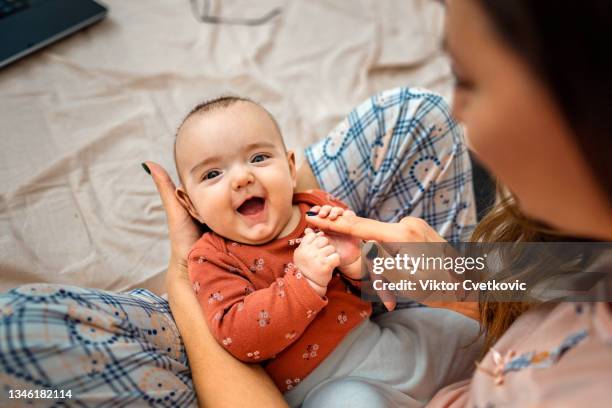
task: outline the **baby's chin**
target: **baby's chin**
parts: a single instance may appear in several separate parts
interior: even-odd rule
[[[269,226],[264,226],[256,225],[255,227],[251,228],[247,231],[235,232],[227,234],[228,235],[219,234],[235,242],[247,245],[263,245],[276,239],[280,232],[280,228],[269,228]]]

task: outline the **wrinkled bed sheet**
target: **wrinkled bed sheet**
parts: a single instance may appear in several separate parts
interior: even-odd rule
[[[451,82],[448,61],[440,49],[443,27],[443,6],[435,0],[228,0],[212,2],[212,14],[235,17],[259,17],[275,7],[282,7],[282,14],[262,26],[209,25],[197,22],[187,1],[160,0],[138,1],[106,0],[111,12],[105,21],[0,71],[0,232],[0,291],[30,282],[53,282],[115,290],[143,287],[163,294],[163,276],[169,252],[164,212],[152,182],[139,165],[144,160],[158,161],[175,175],[172,156],[173,133],[183,116],[195,103],[222,93],[234,93],[250,97],[264,104],[277,117],[289,147],[296,150],[299,162],[303,159],[302,148],[321,137],[353,107],[376,91],[398,86],[425,86],[450,98]]]

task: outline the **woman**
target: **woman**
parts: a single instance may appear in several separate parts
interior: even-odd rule
[[[466,0],[448,1],[448,45],[458,79],[455,100],[455,115],[466,125],[470,147],[511,192],[477,229],[474,238],[491,241],[538,241],[573,236],[581,239],[612,240],[612,186],[610,108],[610,64],[603,39],[610,38],[612,23],[608,1],[573,2]],[[443,389],[431,402],[431,406],[579,406],[609,406],[612,396],[609,386],[612,376],[612,313],[609,304],[561,304],[555,307],[528,309],[525,304],[481,304],[481,313],[488,345],[495,344],[484,357],[472,379]],[[153,175],[167,210],[172,236],[174,257],[169,269],[168,280],[170,303],[187,348],[199,400],[207,406],[284,406],[283,399],[259,369],[242,365],[223,352],[210,336],[190,290],[181,256],[197,235],[193,226],[173,201],[171,184],[161,168],[151,164]],[[324,229],[351,234],[359,238],[386,241],[437,240],[438,236],[428,225],[410,218],[388,224],[357,217],[349,223],[313,219],[312,223]],[[360,392],[365,387],[337,385],[322,391],[329,406],[340,406],[348,392]],[[311,176],[307,178],[311,187],[321,181]]]

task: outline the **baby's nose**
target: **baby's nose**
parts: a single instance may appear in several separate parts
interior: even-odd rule
[[[236,190],[244,187],[248,185],[253,183],[254,179],[253,175],[249,172],[241,172],[240,174],[236,175],[235,179],[234,177],[232,188]]]

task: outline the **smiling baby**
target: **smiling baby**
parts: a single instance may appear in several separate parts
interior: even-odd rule
[[[209,227],[212,232],[205,233],[189,252],[189,274],[199,301],[205,312],[213,335],[229,352],[242,361],[261,363],[282,392],[292,389],[324,360],[353,328],[370,316],[371,304],[359,298],[359,247],[354,244],[351,253],[338,253],[330,238],[306,228],[305,213],[313,206],[332,208],[335,213],[341,213],[346,206],[326,193],[318,190],[295,194],[296,170],[294,153],[286,149],[276,121],[264,108],[249,100],[235,97],[223,97],[199,105],[190,112],[179,128],[175,146],[175,159],[181,183],[175,194],[194,219]]]

